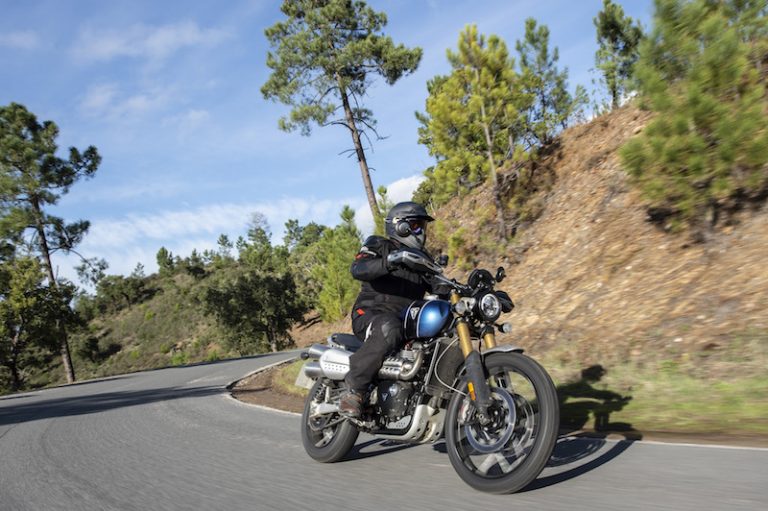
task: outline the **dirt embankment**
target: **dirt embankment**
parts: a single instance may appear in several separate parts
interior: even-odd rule
[[[475,205],[490,197],[488,190],[481,189],[473,196],[455,200],[438,213],[440,217],[477,235],[468,241],[474,264],[492,269],[501,264],[507,267],[508,278],[501,286],[511,294],[518,308],[508,317],[516,329],[507,339],[538,352],[555,350],[563,362],[581,365],[643,359],[648,356],[686,360],[695,355],[709,356],[744,341],[765,344],[768,331],[768,272],[764,261],[768,253],[768,214],[764,211],[742,213],[737,224],[718,229],[707,244],[694,244],[686,234],[668,234],[647,220],[647,208],[620,166],[618,148],[647,124],[650,115],[633,108],[624,108],[586,124],[569,129],[562,136],[560,149],[545,162],[554,172],[554,185],[542,199],[544,208],[540,217],[521,233],[501,255],[484,248],[482,238],[489,226],[476,224]],[[725,363],[710,367],[711,371],[745,370]]]

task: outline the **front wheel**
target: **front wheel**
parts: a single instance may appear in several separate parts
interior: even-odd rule
[[[447,452],[452,465],[458,474],[467,484],[480,491],[499,494],[512,493],[525,487],[540,474],[552,453],[557,437],[559,421],[559,406],[554,384],[544,369],[532,359],[522,354],[505,352],[489,354],[484,361],[493,403],[488,409],[491,420],[489,424],[481,425],[476,416],[476,409],[467,394],[467,380],[463,381],[449,403],[445,427]]]
[[[344,388],[334,382],[318,379],[311,389],[306,400],[301,423],[302,442],[306,452],[314,460],[325,463],[335,462],[344,457],[354,444],[359,434],[356,427],[337,413],[320,413],[324,405],[338,404],[339,396]]]

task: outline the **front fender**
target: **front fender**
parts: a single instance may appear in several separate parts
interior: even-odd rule
[[[481,354],[483,358],[491,354],[500,352],[503,353],[509,352],[522,353],[524,352],[524,349],[514,345],[507,344],[505,345],[500,345],[490,349],[484,350]]]

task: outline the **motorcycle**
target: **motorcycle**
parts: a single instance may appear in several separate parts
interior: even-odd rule
[[[500,314],[510,312],[514,306],[508,294],[493,288],[505,278],[504,268],[499,267],[495,276],[483,269],[473,269],[465,285],[442,275],[447,258],[437,262],[417,250],[395,252],[393,261],[426,275],[450,289],[449,300],[435,299],[414,301],[404,312],[405,345],[386,358],[367,398],[360,418],[347,418],[339,414],[339,399],[346,389],[344,378],[349,370],[349,358],[362,344],[354,335],[339,333],[331,335],[325,344],[314,344],[301,356],[308,360],[303,369],[305,375],[314,381],[305,403],[301,426],[302,443],[308,455],[316,461],[328,463],[341,460],[353,446],[360,432],[366,432],[378,438],[409,443],[434,443],[444,437],[448,458],[462,480],[477,490],[493,493],[513,493],[525,487],[540,474],[551,455],[557,438],[559,419],[559,406],[554,384],[545,370],[517,346],[496,344],[495,331],[511,332],[509,323],[497,324]]]

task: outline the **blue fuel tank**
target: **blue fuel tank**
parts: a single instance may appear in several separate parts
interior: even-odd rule
[[[427,338],[436,336],[452,319],[451,306],[448,301],[440,300],[420,300],[412,303],[404,312],[404,326],[406,339]]]

